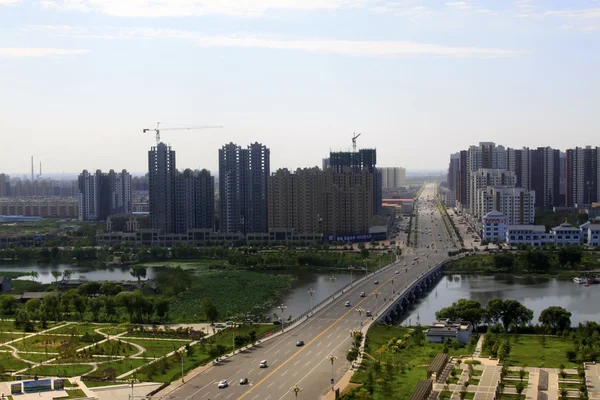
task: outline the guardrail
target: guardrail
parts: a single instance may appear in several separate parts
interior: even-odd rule
[[[329,296],[313,306],[312,308],[304,312],[297,317],[289,321],[283,321],[282,324],[284,329],[289,329],[296,323],[307,318],[308,315],[316,313],[346,291],[347,289],[352,288],[358,284],[364,282],[367,278],[372,277],[397,263],[399,261],[395,261],[381,267],[374,271],[370,272],[364,276],[355,280],[341,288]],[[273,335],[272,331],[261,336],[259,339],[263,339]]]

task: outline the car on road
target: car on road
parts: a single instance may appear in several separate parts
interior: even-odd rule
[[[229,385],[227,380],[221,380],[218,385],[218,388],[227,388],[228,386]]]
[[[407,266],[407,262],[405,262],[404,261],[403,266]]]
[[[366,311],[366,316],[368,317],[372,316],[372,312],[369,310]]]
[[[379,282],[380,281],[376,280],[374,282],[375,285],[379,284]]]
[[[226,326],[224,324],[218,323],[216,325],[215,323],[215,328],[225,328]]]
[[[362,293],[361,291],[360,297],[366,297],[366,293],[363,291]]]
[[[268,366],[267,360],[262,360],[259,365],[259,368],[267,368]]]
[[[346,301],[345,303],[345,307],[350,307],[351,305],[350,301]]]
[[[234,323],[233,321],[227,321],[226,324],[227,326],[231,326],[235,324]]]
[[[395,274],[399,274],[399,271],[397,270],[396,269]]]
[[[300,347],[303,346],[304,346],[304,341],[300,340],[296,342],[296,346]]]
[[[245,385],[249,383],[247,382],[249,382],[247,378],[242,378],[239,383],[241,384],[239,385]]]

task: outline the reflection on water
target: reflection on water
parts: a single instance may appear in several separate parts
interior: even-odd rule
[[[71,279],[78,279],[83,276],[86,280],[103,281],[138,280],[131,275],[129,266],[121,267],[107,267],[99,268],[87,266],[83,266],[64,264],[47,265],[43,264],[39,265],[34,264],[24,265],[9,263],[11,264],[0,264],[0,271],[10,271],[29,272],[36,271],[38,275],[37,281],[44,283],[51,283],[56,280],[52,275],[52,271],[57,271],[62,272],[66,270],[72,271]],[[148,266],[147,271],[147,278],[153,278],[156,272],[154,268]]]
[[[406,316],[402,323],[406,323],[410,317],[412,324],[419,318],[421,324],[426,325],[435,320],[435,312],[462,298],[478,300],[484,307],[491,298],[513,299],[520,302],[534,311],[533,323],[538,323],[538,318],[541,311],[550,306],[561,306],[572,313],[571,320],[573,325],[587,321],[599,321],[598,314],[598,304],[600,304],[600,285],[585,286],[576,284],[574,282],[528,276],[521,278],[510,275],[480,276],[455,274],[444,276],[435,288],[417,303]]]

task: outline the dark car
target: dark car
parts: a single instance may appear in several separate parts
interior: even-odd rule
[[[282,322],[278,320],[274,320],[273,323],[275,325],[280,325],[281,323]]]
[[[379,284],[379,282],[380,281],[376,280],[375,279],[374,284],[378,285],[376,284]]]
[[[304,341],[300,340],[296,342],[296,346],[301,347],[299,346],[304,346]]]

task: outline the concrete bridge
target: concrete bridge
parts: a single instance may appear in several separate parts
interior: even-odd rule
[[[407,286],[396,291],[395,295],[388,304],[387,308],[380,312],[377,318],[377,322],[387,324],[394,324],[404,312],[405,308],[419,297],[423,295],[429,290],[433,288],[441,278],[443,274],[442,270],[444,262],[436,264]]]

